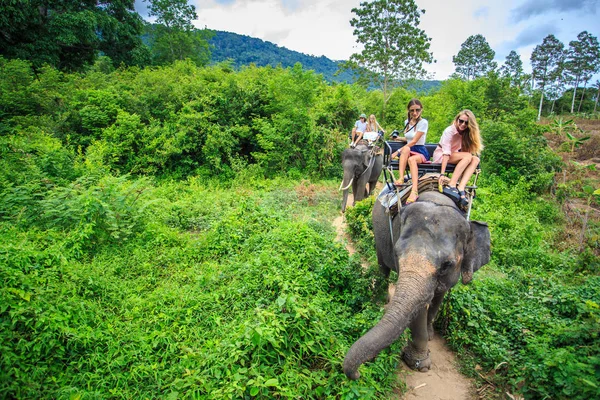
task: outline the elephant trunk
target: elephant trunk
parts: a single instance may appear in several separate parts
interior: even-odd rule
[[[385,314],[379,322],[351,346],[344,360],[343,369],[348,378],[355,380],[361,376],[357,369],[364,363],[376,357],[380,351],[391,345],[404,331],[409,325],[417,314],[432,300],[435,287],[435,267],[421,255],[404,257],[399,260],[400,270],[395,292]],[[409,268],[402,268],[403,264]]]
[[[354,181],[354,177],[352,173],[348,171],[347,170],[346,166],[344,166],[344,175],[339,190],[344,192],[343,193],[343,199],[341,208],[342,212],[344,214],[347,204],[349,189]],[[345,186],[344,186],[347,181],[349,183]]]

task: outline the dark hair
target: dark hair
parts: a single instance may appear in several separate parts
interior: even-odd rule
[[[419,99],[414,98],[410,100],[407,106],[407,110],[411,109],[410,108],[411,106],[416,105],[420,106],[422,110],[423,108],[423,106]],[[410,112],[411,111],[408,111],[407,114],[407,123],[404,128],[405,131],[407,129],[405,128],[409,125],[411,117]],[[417,121],[417,123],[422,119],[421,115],[420,115]]]

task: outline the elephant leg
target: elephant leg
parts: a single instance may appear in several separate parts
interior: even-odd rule
[[[431,366],[431,361],[428,348],[427,319],[428,312],[426,307],[424,307],[414,319],[409,326],[411,331],[412,341],[403,349],[403,358],[406,364],[412,369],[418,370],[421,372],[425,372],[429,370]]]
[[[377,181],[369,181],[368,186],[368,188],[367,197],[371,195],[376,187]]]
[[[357,180],[358,179],[354,179],[352,186],[353,200],[352,206],[354,206],[357,201],[362,200],[360,197],[359,191],[360,186]]]
[[[433,324],[441,305],[445,295],[445,291],[443,293],[435,295],[430,305],[428,312],[427,318],[427,322],[428,340],[432,340],[434,335]]]
[[[365,177],[364,175],[359,178],[360,179],[355,179],[356,187],[353,186],[354,200],[355,202],[360,201],[367,197],[366,195],[367,191],[366,186],[368,177]]]

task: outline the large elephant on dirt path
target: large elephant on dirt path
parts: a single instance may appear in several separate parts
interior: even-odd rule
[[[389,215],[379,199],[375,202],[372,215],[378,262],[382,272],[387,276],[392,269],[399,273],[394,293],[381,320],[363,336],[350,347],[343,364],[343,370],[350,379],[359,379],[358,367],[363,363],[376,357],[379,352],[391,344],[409,327],[413,338],[403,350],[403,358],[409,367],[425,372],[432,366],[427,343],[433,336],[433,322],[446,292],[457,283],[462,273],[462,282],[466,284],[472,280],[473,273],[490,260],[490,234],[486,223],[467,220],[451,199],[436,191],[429,191],[421,194],[417,202],[403,207],[393,219],[390,229]]]
[[[345,149],[342,155],[342,162],[344,173],[342,182],[339,189],[343,191],[342,212],[345,212],[348,198],[348,191],[351,185],[354,202],[360,201],[369,196],[373,191],[377,183],[383,167],[383,154],[377,154],[377,148],[370,148],[362,143],[353,148]],[[367,183],[370,185],[367,191]]]

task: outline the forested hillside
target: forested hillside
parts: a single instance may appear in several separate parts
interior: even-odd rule
[[[258,66],[277,66],[290,67],[297,63],[301,63],[304,69],[310,69],[322,75],[329,82],[341,82],[352,83],[356,81],[356,76],[349,70],[339,70],[339,66],[344,61],[333,61],[324,56],[317,57],[290,50],[260,39],[229,32],[213,31],[214,35],[210,40],[213,63],[231,60],[234,66],[238,67],[251,64]],[[441,81],[431,80],[424,80],[410,84],[418,93],[426,93],[439,87]]]
[[[236,67],[252,64],[259,66],[270,65],[274,67],[280,65],[284,67],[290,67],[299,62],[306,69],[311,69],[323,75],[328,82],[343,82],[352,83],[355,79],[351,71],[343,71],[336,75],[341,61],[333,61],[324,56],[318,57],[313,56],[290,50],[260,39],[229,32],[214,31],[214,35],[210,42],[213,63],[231,60]]]

